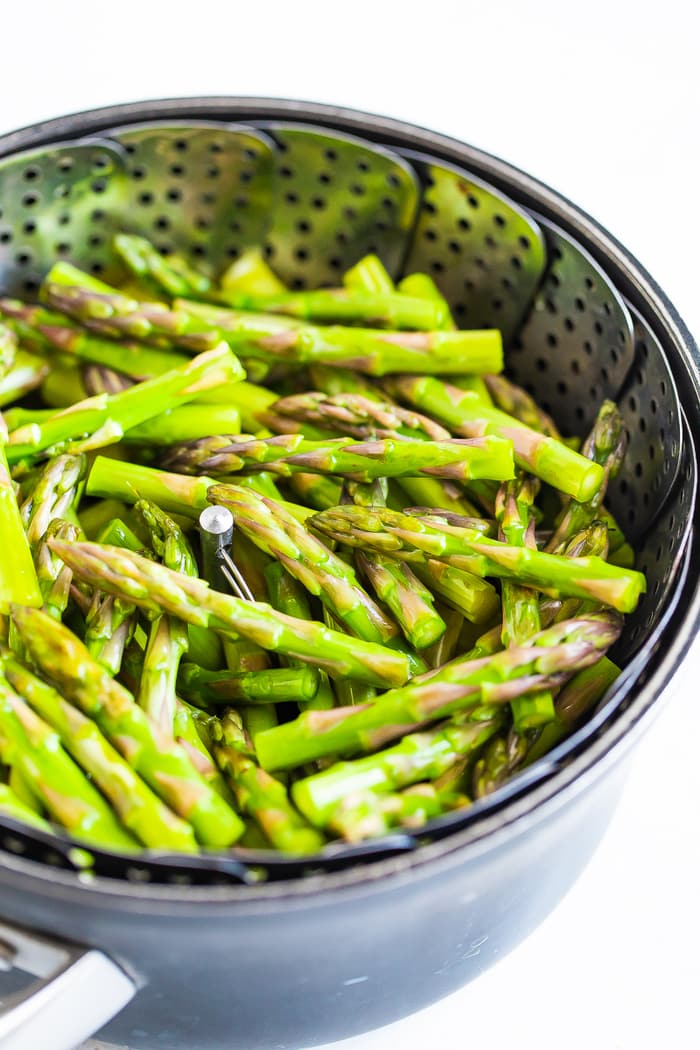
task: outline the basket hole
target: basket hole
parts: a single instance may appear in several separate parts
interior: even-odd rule
[[[39,198],[38,194],[33,192],[27,192],[22,198],[22,204],[26,207],[32,207],[38,202]]]
[[[153,194],[149,192],[144,192],[138,195],[138,202],[143,206],[150,206],[153,202]]]
[[[574,301],[575,307],[580,312],[584,312],[586,308],[586,304],[584,299],[580,297],[576,297]]]
[[[40,169],[35,166],[29,166],[24,170],[23,174],[23,178],[27,181],[33,181],[39,178],[41,173]]]
[[[457,224],[460,229],[467,232],[471,230],[471,225],[469,221],[465,218],[459,218]]]

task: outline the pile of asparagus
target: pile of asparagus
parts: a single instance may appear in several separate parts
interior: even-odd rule
[[[63,261],[46,275],[37,304],[0,299],[0,814],[49,832],[67,833],[81,844],[124,853],[262,848],[312,855],[333,839],[357,841],[400,827],[412,828],[494,791],[578,726],[620,673],[606,655],[645,587],[630,548],[603,500],[625,452],[625,426],[615,405],[606,401],[587,440],[566,439],[527,393],[505,379],[498,331],[458,331],[432,278],[412,273],[395,286],[377,257],[363,258],[345,275],[342,288],[292,292],[283,286],[258,250],[246,251],[217,281],[126,233],[113,245],[131,276],[117,289]],[[232,555],[255,601],[231,595],[203,556],[197,519],[212,504],[230,508],[235,523]]]

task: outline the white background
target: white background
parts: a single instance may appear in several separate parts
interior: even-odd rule
[[[244,94],[295,97],[349,105],[406,119],[475,143],[544,179],[598,218],[636,254],[667,291],[696,335],[700,333],[698,179],[699,135],[698,21],[693,0],[614,0],[571,3],[484,2],[325,3],[228,0],[224,3],[191,2],[4,2],[0,70],[0,131],[82,108],[142,98],[202,94]],[[397,1025],[341,1044],[344,1050],[481,1046],[527,1050],[652,1050],[669,1046],[682,1050],[700,1045],[695,1023],[700,968],[696,947],[700,939],[700,763],[697,757],[700,738],[700,651],[697,647],[674,693],[636,754],[624,799],[602,846],[575,888],[545,924],[520,948],[473,985],[440,1004]]]

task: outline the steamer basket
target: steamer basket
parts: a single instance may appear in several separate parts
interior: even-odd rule
[[[139,966],[94,900],[73,933],[51,912],[44,886],[53,877],[73,919],[89,891],[114,895],[113,914],[128,900],[167,902],[177,923],[176,901],[229,904],[231,926],[241,903],[259,900],[280,908],[286,895],[301,902],[316,894],[310,909],[318,918],[335,893],[369,886],[421,885],[432,864],[462,865],[465,880],[509,827],[537,829],[539,815],[582,793],[584,783],[598,783],[611,754],[622,754],[680,661],[697,624],[698,610],[692,541],[696,514],[696,437],[700,420],[696,350],[671,306],[633,259],[588,217],[533,179],[469,146],[389,120],[311,104],[239,99],[204,99],[146,103],[76,115],[0,138],[0,290],[31,297],[55,257],[69,259],[110,282],[124,275],[109,245],[117,229],[145,234],[164,252],[176,249],[213,274],[251,245],[262,244],[272,265],[293,289],[330,285],[365,252],[376,251],[394,278],[419,269],[431,273],[447,298],[460,327],[498,326],[503,331],[509,372],[548,408],[565,433],[585,434],[603,397],[618,399],[628,427],[629,453],[607,501],[635,548],[650,586],[613,653],[626,669],[586,726],[500,790],[466,811],[435,820],[416,836],[402,833],[356,847],[330,846],[320,856],[302,861],[239,850],[222,856],[122,858],[97,852],[91,885],[82,885],[71,844],[6,821],[0,822],[0,881],[22,922],[105,947],[153,988],[163,983],[172,997],[174,985],[154,947],[146,949],[147,965]],[[431,991],[420,993],[415,960],[394,1004],[386,1004],[386,989],[400,986],[382,967],[359,1024],[347,991],[338,992],[340,1022],[329,1025],[318,1012],[293,1029],[299,1042],[349,1035],[429,1002],[477,972],[466,951],[448,981],[427,981]],[[270,1046],[254,1028],[253,1005],[261,1001],[247,975],[242,1042],[224,1044],[225,1006],[215,1009],[211,1038],[183,1025],[172,1046]],[[576,850],[541,905],[512,920],[508,946],[540,918],[571,881],[586,858]],[[135,1046],[155,1046],[160,1007],[150,1007],[147,986],[124,1016],[143,1014]],[[276,1018],[263,1038],[279,1038],[293,1013],[291,987],[280,971]],[[497,905],[489,897],[471,925],[487,924]],[[8,1040],[21,1028],[16,1011],[1,1020]],[[114,1038],[133,1042],[128,1025],[116,1021]],[[581,821],[557,824],[562,842]],[[78,962],[71,960],[65,1001],[69,1000]],[[254,954],[249,973],[266,964],[263,950]],[[368,970],[372,962],[359,946],[352,949]],[[597,837],[590,830],[583,837],[588,855]],[[26,895],[16,877],[21,871],[29,877]],[[512,886],[512,876],[502,873],[497,886]],[[45,1027],[34,997],[30,1011]],[[119,1007],[117,991],[104,1017]],[[327,993],[330,974],[318,980]],[[403,973],[397,949],[389,950]]]

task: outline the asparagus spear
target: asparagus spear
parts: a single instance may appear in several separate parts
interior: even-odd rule
[[[417,830],[430,819],[450,810],[469,805],[469,799],[461,793],[438,790],[433,784],[422,783],[412,786],[403,791],[379,795],[369,791],[359,791],[343,799],[335,809],[329,823],[330,830],[338,833],[347,841],[353,843],[388,833],[395,825]]]
[[[447,770],[460,756],[477,750],[494,734],[503,722],[497,713],[493,718],[483,721],[444,724],[436,729],[408,734],[399,743],[388,749],[351,762],[336,763],[329,769],[296,782],[292,789],[293,800],[311,823],[321,828],[329,826],[335,812],[344,799],[365,791],[381,794],[389,792],[424,779],[434,779]]]
[[[307,474],[302,472],[293,474],[287,482],[293,493],[305,504],[317,510],[322,510],[337,506],[340,502],[342,487],[342,482],[334,477],[328,477],[318,474]]]
[[[471,573],[434,559],[429,559],[423,564],[416,563],[412,565],[413,570],[422,582],[451,606],[472,622],[482,624],[492,621],[499,609],[499,599],[494,587],[486,581]]]
[[[253,703],[274,703],[292,700],[307,703],[315,698],[319,685],[319,675],[314,669],[306,665],[295,668],[270,669],[233,673],[229,671],[209,672],[191,663],[182,663],[177,680],[179,692],[201,706],[234,702]]]
[[[275,402],[274,411],[289,418],[326,427],[359,440],[372,439],[379,433],[439,441],[449,440],[450,434],[448,430],[428,417],[388,402],[353,393],[331,395],[315,392],[308,392],[282,398]]]
[[[62,455],[54,458],[43,465],[29,495],[20,508],[20,513],[30,545],[34,549],[47,532],[50,522],[56,518],[64,519],[70,511],[74,510],[81,492],[87,468],[86,457],[78,455]]]
[[[23,804],[31,809],[39,816],[44,817],[46,812],[41,800],[32,788],[30,784],[25,778],[17,765],[9,767],[7,778],[8,785]]]
[[[331,288],[310,291],[258,294],[227,289],[219,298],[234,310],[255,311],[261,313],[280,314],[321,323],[363,324],[378,328],[418,331],[442,330],[449,311],[438,301],[385,291],[380,292],[354,288]]]
[[[235,259],[221,276],[220,287],[224,292],[231,291],[249,292],[253,294],[268,294],[272,295],[286,291],[285,286],[274,273],[265,260],[259,248],[254,247],[244,250],[239,257]]]
[[[561,435],[551,417],[540,408],[532,397],[522,388],[513,383],[502,375],[487,375],[483,380],[497,408],[513,417],[531,429],[557,440],[561,441]]]
[[[12,604],[17,602],[35,606],[42,605],[42,597],[30,548],[24,528],[5,452],[5,442],[7,435],[3,418],[0,412],[0,550],[6,553],[0,558],[0,614],[7,614]],[[10,551],[12,556],[7,556]]]
[[[451,374],[499,372],[503,364],[501,337],[497,330],[435,331],[404,332],[370,328],[331,326],[320,327],[272,314],[258,314],[219,308],[177,299],[175,310],[188,312],[190,321],[210,326],[210,332],[224,339],[244,357],[270,362],[305,364],[331,364],[350,368],[362,373],[379,376],[397,372],[429,374]]]
[[[384,693],[372,703],[361,707],[346,707],[324,712],[305,712],[293,721],[259,734],[255,745],[262,767],[271,770],[291,767],[324,756],[373,750],[414,727],[467,709],[472,710],[483,704],[504,704],[518,695],[558,685],[575,671],[592,663],[614,642],[620,631],[620,621],[612,614],[601,614],[559,624],[535,636],[527,647],[516,647],[475,660],[459,658],[448,665],[419,677],[406,686]]]
[[[51,825],[39,815],[16,794],[8,784],[0,783],[0,816],[18,821],[29,826],[48,833],[52,832]]]
[[[277,610],[288,615],[307,620],[312,618],[306,591],[277,561],[272,561],[265,567],[265,577],[270,603]],[[335,697],[327,674],[321,670],[318,674],[317,688],[313,697],[298,700],[299,710],[323,710],[335,707]],[[287,658],[281,658],[291,668],[303,666],[300,662]]]
[[[545,726],[528,749],[526,763],[530,764],[550,750],[577,727],[586,715],[591,712],[620,674],[619,668],[605,656],[591,666],[578,672],[559,693],[555,706],[555,719]]]
[[[539,486],[532,477],[522,475],[500,487],[496,505],[496,515],[500,528],[499,538],[513,546],[536,550],[532,510]],[[526,644],[529,638],[541,630],[539,598],[535,591],[512,580],[504,579],[502,583],[502,639],[504,646]],[[554,704],[551,692],[545,691],[541,693],[515,699],[512,705],[514,728],[518,734],[551,721],[554,716]]]
[[[364,256],[343,275],[343,284],[347,289],[360,291],[380,293],[388,293],[394,291],[394,284],[384,265],[376,254],[371,253]]]
[[[41,386],[49,373],[49,363],[43,358],[20,348],[17,352],[12,366],[6,374],[0,377],[0,408],[19,400],[27,394]]]
[[[195,440],[204,437],[225,434],[236,435],[240,433],[241,421],[238,409],[223,405],[202,404],[196,403],[171,409],[158,416],[128,430],[125,434],[123,440],[131,444],[158,445],[169,445],[175,442]]]
[[[242,833],[243,825],[239,818],[201,778],[185,753],[172,739],[163,734],[138,706],[126,689],[109,676],[105,670],[91,658],[86,648],[68,629],[36,610],[15,606],[12,617],[32,659],[46,677],[56,683],[69,700],[95,721],[105,735],[127,760],[137,774],[177,813],[192,825],[201,844],[214,847],[227,847]],[[140,558],[143,564],[167,573],[166,569]],[[64,545],[73,552],[85,545]],[[139,556],[118,552],[124,557],[138,558]]]
[[[121,393],[134,385],[134,381],[123,373],[103,365],[88,364],[82,368],[82,378],[88,398],[103,394],[110,395]],[[45,422],[43,418],[34,422]],[[46,419],[51,418],[47,415]]]
[[[58,351],[82,361],[113,369],[133,378],[141,380],[154,377],[186,363],[187,355],[170,350],[163,350],[125,339],[118,341],[101,337],[80,327],[68,317],[38,305],[31,305],[12,299],[0,298],[0,316],[37,349],[43,352]]]
[[[603,471],[601,467],[554,439],[531,429],[509,415],[484,404],[477,395],[428,376],[423,377],[403,376],[386,381],[386,388],[391,394],[414,405],[419,409],[438,419],[456,433],[470,437],[491,434],[512,439],[516,466],[531,473],[576,499],[587,500],[597,492],[603,481]]]
[[[433,644],[444,633],[446,625],[435,609],[432,593],[411,570],[408,566],[376,554],[369,555],[359,552],[357,558],[357,564],[378,596],[388,607],[401,627],[408,641],[417,649],[421,650]]]
[[[119,599],[95,590],[86,617],[85,643],[89,653],[110,675],[116,675],[120,669],[124,652],[132,637],[136,626],[135,606],[130,602]]]
[[[8,654],[0,658],[4,673],[15,690],[58,735],[62,744],[75,761],[88,773],[109,801],[122,822],[145,847],[193,852],[197,849],[192,829],[186,822],[175,815],[150,789],[106,739],[95,723],[66,701],[51,687],[39,679]]]
[[[134,276],[144,283],[146,287],[165,291],[168,296],[205,296],[211,291],[212,283],[209,278],[192,268],[184,258],[174,253],[164,256],[145,238],[130,234],[120,233],[113,238],[113,248]]]
[[[482,535],[475,530],[456,527],[433,517],[420,518],[380,508],[345,507],[314,514],[307,526],[342,543],[378,551],[411,563],[424,562],[433,557],[479,576],[493,576],[517,581],[554,597],[575,597],[595,600],[623,612],[633,611],[646,586],[643,574],[611,566],[598,557],[568,558],[506,544]]]
[[[418,650],[425,648],[433,643],[444,633],[445,623],[435,610],[432,594],[407,565],[385,558],[380,554],[357,552],[355,564],[363,573],[377,595],[387,606],[409,643]],[[385,478],[368,485],[354,482],[345,482],[342,501],[362,506],[385,505],[388,491],[388,484]]]
[[[57,734],[38,716],[12,688],[4,676],[0,674],[0,753],[4,762],[18,766],[22,775],[31,785],[54,820],[61,824],[75,837],[86,843],[121,852],[134,850],[137,842],[119,823],[107,803],[62,748]]]
[[[187,626],[176,617],[155,618],[151,625],[137,701],[165,731],[172,732],[176,704],[175,687],[180,661],[186,652],[190,652],[190,659],[201,663],[211,671],[220,667],[222,654],[219,640],[214,633],[196,625]],[[147,532],[151,547],[167,568],[195,578],[199,576],[198,566],[191,548],[181,528],[155,504],[145,500],[138,500],[134,508],[136,518]]]
[[[453,607],[436,602],[436,606],[446,624],[446,630],[439,640],[422,653],[430,668],[436,669],[446,663],[454,657],[456,653],[464,621],[462,613]]]
[[[355,381],[348,381],[344,370],[340,370],[340,386],[351,387],[348,392],[324,394],[313,392],[281,399],[275,405],[276,412],[290,418],[303,418],[306,423],[316,422],[358,439],[371,439],[380,434],[386,437],[397,435],[436,441],[450,439],[449,431],[427,417],[382,400],[376,390],[367,389]],[[413,502],[446,509],[462,508],[465,513],[477,513],[457,484],[424,477],[401,478],[401,486]],[[326,389],[336,390],[334,385],[330,386],[320,367],[317,372]]]
[[[330,396],[351,394],[355,394],[381,401],[386,401],[386,397],[381,389],[375,386],[370,378],[352,369],[338,365],[332,366],[317,362],[310,365],[308,370],[314,390]]]
[[[264,439],[222,442],[222,437],[178,444],[163,465],[190,473],[194,472],[219,476],[244,471],[267,470],[285,477],[296,471],[338,475],[362,482],[368,482],[378,478],[425,476],[467,481],[484,478],[503,480],[513,477],[513,456],[510,442],[494,436],[433,442],[397,437],[375,441],[355,442],[348,438],[311,441],[298,434],[286,434]]]
[[[524,762],[528,748],[528,738],[513,730],[506,734],[497,736],[489,742],[483,754],[476,763],[472,774],[473,796],[480,799],[494,791],[509,779]]]
[[[312,594],[320,597],[355,636],[366,641],[387,643],[397,636],[397,629],[359,584],[352,568],[285,512],[280,504],[235,485],[214,486],[208,493],[210,501],[228,506],[233,512],[237,527],[261,549],[273,557]]]
[[[547,546],[547,550],[556,553],[561,553],[569,539],[598,517],[610,479],[615,477],[623,461],[627,445],[627,438],[624,421],[613,401],[604,401],[599,411],[591,432],[581,450],[583,455],[602,467],[604,476],[600,487],[596,493],[587,500],[579,502],[571,500],[563,513],[556,529]]]
[[[43,293],[48,302],[57,309],[78,319],[87,327],[106,335],[130,337],[149,341],[163,337],[192,349],[205,350],[224,339],[247,359],[256,359],[267,363],[290,362],[300,364],[319,362],[339,364],[377,375],[400,371],[439,374],[498,372],[502,367],[502,345],[498,330],[405,332],[333,326],[320,328],[277,316],[229,310],[187,300],[176,299],[172,310],[157,302],[146,303],[135,300],[100,282],[96,282],[65,262],[55,265],[45,279]]]
[[[0,378],[2,378],[10,372],[14,364],[16,356],[18,341],[14,332],[4,323],[0,322]]]
[[[327,670],[331,676],[346,675],[380,685],[401,684],[409,678],[410,660],[403,653],[333,632],[312,621],[303,621],[278,613],[262,603],[247,602],[210,590],[206,583],[174,572],[130,552],[89,543],[64,544],[54,540],[51,547],[82,579],[154,612],[166,611],[188,622],[210,627],[225,634],[248,638],[268,650],[295,657]]]
[[[9,462],[13,463],[51,451],[80,451],[84,449],[101,447],[119,441],[126,430],[156,415],[164,409],[191,400],[202,391],[243,374],[239,364],[226,347],[222,345],[161,376],[142,382],[116,395],[99,395],[63,410],[42,423],[20,428],[10,435],[7,450]]]
[[[155,504],[170,515],[179,515],[185,518],[198,518],[202,510],[209,506],[207,495],[209,488],[217,483],[214,479],[203,476],[197,477],[187,477],[180,474],[98,456],[94,461],[87,480],[86,495],[117,499],[133,504],[140,499],[145,499]],[[283,507],[298,520],[303,521],[313,513],[312,509],[285,502]],[[242,487],[247,480],[237,477],[237,486]]]
[[[206,721],[208,717],[179,697],[176,706],[174,722],[174,734],[177,741],[187,754],[198,772],[217,794],[235,808],[236,801],[220,770],[216,765],[210,751],[212,747],[212,741],[206,729]]]
[[[235,711],[229,711],[222,721],[213,723],[214,754],[222,770],[227,774],[241,810],[254,818],[274,847],[289,853],[305,854],[318,852],[324,844],[323,836],[310,827],[290,803],[284,785],[257,766],[250,742],[246,737],[240,716]]]

